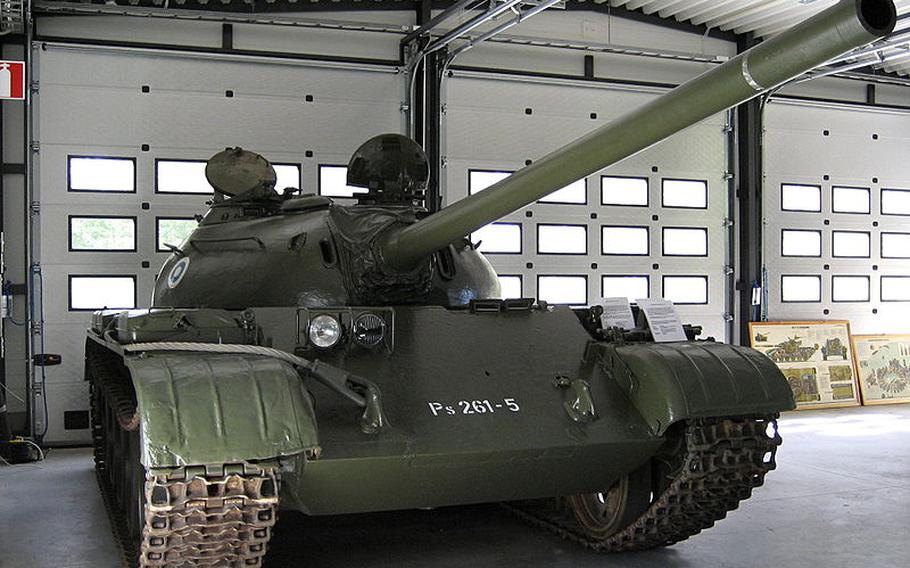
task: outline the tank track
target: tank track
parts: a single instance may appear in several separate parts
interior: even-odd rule
[[[277,516],[279,481],[276,463],[250,463],[187,467],[148,472],[138,463],[133,464],[122,457],[136,450],[135,441],[123,443],[131,436],[138,441],[136,403],[132,390],[125,385],[122,366],[116,356],[90,356],[92,429],[96,475],[112,530],[122,554],[123,566],[130,568],[248,567],[261,566]],[[127,468],[141,468],[144,510],[139,523],[131,522],[129,499],[138,497],[122,486],[130,474]]]
[[[246,464],[234,464],[213,468],[180,468],[165,475],[148,475],[145,485],[145,496],[148,503],[139,551],[139,568],[217,566],[222,567],[261,566],[277,515],[278,481],[274,467]]]
[[[524,520],[555,533],[565,539],[600,552],[634,551],[670,545],[688,538],[712,526],[751,495],[753,489],[763,484],[764,476],[776,466],[775,455],[781,440],[776,428],[776,415],[755,417],[704,418],[688,421],[685,426],[682,465],[668,486],[650,505],[647,510],[627,527],[604,539],[593,539],[582,530],[565,500],[540,500],[505,503],[505,507]]]

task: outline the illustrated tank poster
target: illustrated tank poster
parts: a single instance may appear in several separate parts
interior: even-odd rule
[[[787,379],[799,408],[813,408],[835,406],[850,406],[859,404],[859,395],[850,346],[849,324],[845,321],[823,321],[819,322],[763,322],[750,324],[751,346],[763,353],[777,365]]]
[[[699,326],[685,326],[685,341],[656,343],[644,319],[633,331],[600,326],[601,307],[572,309],[529,298],[503,300],[496,271],[468,237],[472,232],[728,108],[754,98],[839,55],[891,32],[897,20],[891,0],[844,0],[486,188],[431,214],[422,204],[431,168],[421,147],[400,133],[377,134],[353,150],[347,169],[347,185],[362,188],[354,204],[276,187],[276,171],[263,155],[231,147],[210,158],[205,175],[216,192],[210,209],[184,243],[170,243],[171,254],[158,273],[150,309],[94,312],[86,343],[86,378],[90,384],[94,449],[99,482],[128,563],[142,567],[261,566],[281,506],[315,516],[499,502],[535,527],[600,552],[621,552],[671,545],[711,527],[763,483],[776,462],[778,414],[796,406],[788,382],[771,360],[755,350],[702,338]],[[788,364],[804,369],[849,366],[834,350],[825,362],[817,348],[807,360]],[[795,336],[814,346],[841,334],[809,336],[801,329],[771,339],[773,346]],[[850,384],[849,375],[817,389],[823,398]],[[801,346],[784,348],[803,358]]]
[[[864,404],[880,404],[910,402],[910,335],[854,335],[852,339],[857,363],[859,379]]]

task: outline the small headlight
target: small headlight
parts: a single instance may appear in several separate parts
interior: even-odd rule
[[[357,317],[354,322],[352,328],[352,336],[357,343],[366,347],[373,347],[377,345],[382,341],[385,330],[385,321],[379,316],[372,313],[364,313]]]
[[[336,345],[340,341],[342,334],[342,329],[338,320],[332,316],[323,314],[316,317],[311,320],[309,325],[308,334],[311,343],[320,348],[330,348]]]

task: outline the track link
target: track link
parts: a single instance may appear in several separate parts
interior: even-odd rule
[[[598,551],[609,552],[641,550],[674,544],[712,526],[751,495],[753,489],[763,484],[764,476],[776,466],[775,453],[782,440],[777,433],[776,416],[712,418],[697,419],[686,422],[681,467],[667,487],[650,505],[645,512],[625,528],[606,538],[596,539],[584,532],[564,500],[540,500],[506,503],[506,507],[524,520],[553,532],[566,539]]]

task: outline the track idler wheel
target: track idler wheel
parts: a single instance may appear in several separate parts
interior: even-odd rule
[[[609,538],[629,525],[644,513],[650,504],[651,496],[651,469],[650,463],[618,480],[607,492],[572,495],[565,500],[574,515],[580,528],[591,538],[598,540]]]

